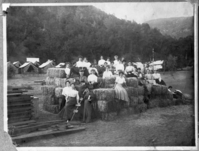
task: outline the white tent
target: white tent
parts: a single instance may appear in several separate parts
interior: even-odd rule
[[[149,64],[150,68],[149,66],[149,69],[154,70],[158,70],[163,68],[162,64],[163,64],[164,61],[162,60],[157,60],[159,61],[155,61]]]
[[[56,67],[56,68],[60,68],[64,66],[66,64],[64,63],[59,63]]]
[[[54,61],[51,60],[47,60],[47,61],[39,66],[39,68],[43,68],[47,66],[48,65]]]
[[[41,70],[40,71],[44,73],[46,73],[48,69],[49,68],[53,68],[54,66],[54,61],[52,60],[47,60],[47,61],[39,66],[39,67]]]

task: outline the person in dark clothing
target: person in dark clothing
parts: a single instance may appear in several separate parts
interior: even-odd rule
[[[156,84],[163,85],[167,86],[166,85],[166,84],[160,77],[159,79],[155,79]]]
[[[92,106],[92,104],[96,99],[95,95],[91,89],[87,88],[84,92],[85,96],[84,94],[84,103],[83,118],[83,122],[85,123],[89,123],[91,120]]]

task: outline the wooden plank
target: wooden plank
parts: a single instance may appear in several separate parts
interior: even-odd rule
[[[31,98],[32,95],[19,95],[17,96],[8,96],[8,100],[9,102],[16,101],[14,102],[19,101],[24,101],[29,100],[30,102]]]
[[[10,120],[8,118],[8,122],[9,124],[18,122],[22,122],[30,120],[32,118],[25,118],[21,119],[17,119],[13,120],[14,119]]]
[[[30,107],[16,108],[17,109],[8,110],[8,113],[18,112],[30,110],[33,110],[33,107],[31,105]]]
[[[10,93],[20,93],[29,92],[26,90],[9,90],[7,91],[8,95]]]
[[[52,127],[54,125],[67,125],[66,121],[61,122],[63,123],[58,122],[60,123],[50,123],[44,124],[46,123],[40,124],[36,123],[23,127],[16,127],[14,132],[13,135],[20,135],[29,133],[37,131],[42,128],[48,129]]]
[[[8,119],[19,118],[27,118],[25,117],[29,118],[27,117],[31,118],[33,115],[29,113],[30,114],[26,114],[16,115],[17,114],[10,115],[9,114]]]
[[[13,142],[14,141],[21,140],[25,139],[38,137],[40,136],[44,136],[58,134],[69,134],[75,132],[82,131],[86,129],[85,127],[77,127],[75,128],[63,130],[59,130],[55,131],[56,130],[50,130],[35,132],[29,134],[25,134],[20,136],[12,137]]]
[[[14,102],[8,103],[8,107],[17,106],[23,106],[30,105],[34,104],[30,101],[31,102]]]
[[[10,126],[16,126],[26,124],[36,123],[36,121],[34,120],[30,120],[28,121],[22,122],[18,122],[11,124],[7,125]]]

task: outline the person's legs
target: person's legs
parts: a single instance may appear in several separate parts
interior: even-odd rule
[[[72,118],[73,111],[75,107],[76,103],[76,100],[74,99],[69,99],[68,103],[67,101],[65,107],[66,112],[65,110],[65,117],[68,119],[66,120],[70,120],[71,116]]]
[[[63,95],[59,97],[59,112],[65,105],[65,101],[66,103],[65,96],[64,97]]]

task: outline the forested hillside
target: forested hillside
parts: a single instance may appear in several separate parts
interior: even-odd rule
[[[162,34],[166,35],[170,35],[171,37],[179,39],[179,38],[186,37],[192,35],[193,35],[194,31],[194,18],[192,17],[176,17],[172,18],[164,18],[152,20],[145,22],[149,24],[151,28],[155,28],[159,29]]]
[[[75,6],[71,7],[13,7],[9,8],[7,21],[8,43],[8,60],[11,61],[17,61],[15,60],[25,61],[26,57],[39,57],[42,63],[48,59],[55,59],[57,63],[69,61],[75,61],[79,55],[86,56],[91,62],[94,59],[99,59],[100,54],[101,55],[112,58],[116,54],[132,61],[149,61],[152,57],[152,50],[154,49],[155,59],[168,59],[168,56],[177,58],[178,66],[184,66],[190,64],[193,60],[194,47],[193,46],[193,35],[183,38],[177,40],[169,36],[162,35],[157,29],[151,29],[149,25],[145,23],[143,24],[137,24],[136,22],[132,22],[119,19],[111,15],[109,15],[94,7],[90,6]]]

